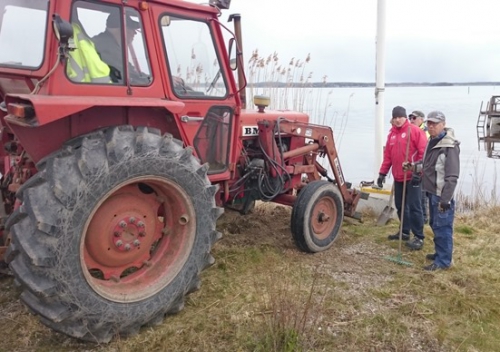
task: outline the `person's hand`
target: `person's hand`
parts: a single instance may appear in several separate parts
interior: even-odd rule
[[[114,66],[108,65],[110,69],[110,73],[109,75],[112,82],[113,83],[120,83],[122,80],[122,76],[120,71],[116,68]]]
[[[377,180],[377,185],[379,188],[383,188],[383,183],[385,183],[386,177],[387,176],[383,174],[379,174],[379,176]]]
[[[187,95],[192,94],[197,92],[191,87],[186,85],[185,80],[177,76],[172,76],[173,83],[174,85],[174,89],[178,94],[183,95]]]
[[[412,177],[410,182],[412,186],[416,187],[420,185],[421,181],[421,177],[418,173],[414,173],[413,172]]]
[[[137,70],[133,65],[129,64],[129,71],[130,83],[134,85],[144,86],[148,85],[152,82],[152,78],[146,74],[142,72]]]
[[[415,165],[410,162],[405,162],[407,161],[403,162],[402,167],[403,171],[414,171],[415,167]]]
[[[450,203],[440,202],[439,205],[439,210],[440,212],[444,212],[448,211],[451,207],[451,204]]]

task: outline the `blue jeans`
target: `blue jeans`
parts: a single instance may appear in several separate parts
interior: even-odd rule
[[[422,205],[421,206],[422,189],[421,184],[413,186],[409,180],[407,180],[406,189],[405,204],[404,219],[402,219],[403,223],[403,233],[409,235],[411,230],[416,237],[423,240],[424,239]],[[394,199],[398,217],[401,221],[402,200],[403,192],[403,182],[394,181]]]
[[[453,225],[455,209],[455,202],[452,198],[450,209],[444,212],[439,211],[440,196],[429,194],[429,202],[430,225],[434,233],[434,240],[436,257],[434,263],[439,267],[445,268],[451,266],[453,247]]]

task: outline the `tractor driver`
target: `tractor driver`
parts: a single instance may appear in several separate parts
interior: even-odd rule
[[[119,11],[113,11],[108,17],[106,23],[106,30],[92,38],[96,48],[101,57],[101,59],[109,65],[111,72],[110,76],[113,83],[123,83],[124,69],[123,59],[122,40],[121,41],[122,34],[120,26],[121,20]],[[137,85],[149,85],[151,78],[136,69],[132,64],[128,63],[128,73],[132,84]],[[139,22],[135,21],[126,15],[126,26],[127,46],[131,44],[137,32],[141,27]]]

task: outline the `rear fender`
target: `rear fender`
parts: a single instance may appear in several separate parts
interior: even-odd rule
[[[34,117],[31,119],[25,119],[14,116],[8,115],[5,118],[8,122],[24,126],[42,126],[88,109],[95,107],[152,107],[163,108],[174,114],[181,112],[184,108],[185,104],[178,101],[165,100],[156,98],[146,98],[134,97],[134,98],[91,96],[53,96],[22,94],[17,95],[7,95],[5,100],[8,108],[10,104],[26,104],[32,106],[34,111]]]
[[[178,139],[185,140],[182,135],[175,114],[184,108],[184,103],[158,99],[140,98],[67,97],[59,97],[22,95],[17,96],[7,96],[6,102],[8,107],[13,104],[33,106],[34,117],[28,119],[16,117],[11,113],[6,116],[4,120],[32,160],[36,163],[47,155],[61,148],[64,143],[72,138],[106,127],[123,125],[144,126],[156,128],[163,133],[168,132]]]

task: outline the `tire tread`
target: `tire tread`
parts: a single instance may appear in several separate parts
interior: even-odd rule
[[[185,296],[200,287],[200,272],[215,261],[209,251],[221,235],[215,228],[216,221],[225,210],[216,206],[214,197],[219,189],[211,185],[207,176],[208,165],[201,165],[193,155],[192,148],[183,148],[183,142],[173,138],[169,133],[162,136],[157,128],[124,126],[104,128],[68,141],[62,148],[43,159],[43,169],[22,186],[19,197],[24,202],[18,210],[7,220],[12,229],[12,243],[7,252],[11,267],[23,290],[20,298],[35,314],[39,315],[42,323],[55,330],[79,339],[107,344],[114,336],[136,334],[142,326],[159,324],[165,316],[178,313],[184,306]],[[189,275],[189,279],[179,279],[175,296],[170,297],[168,305],[158,304],[152,308],[151,304],[137,305],[138,310],[143,309],[140,314],[127,314],[128,320],[118,317],[113,321],[114,311],[119,312],[119,303],[110,303],[102,300],[104,310],[92,305],[89,296],[80,292],[88,290],[86,282],[65,280],[76,280],[80,266],[75,266],[75,258],[59,257],[71,238],[66,239],[70,215],[78,211],[83,194],[82,185],[92,185],[93,179],[98,175],[114,180],[116,167],[125,160],[152,156],[183,164],[182,170],[188,173],[182,179],[189,180],[188,187],[196,209],[204,212],[200,218],[204,223],[197,225],[197,240],[192,250],[197,252],[185,265],[184,275]],[[97,199],[93,192],[86,192],[87,199]],[[71,271],[76,275],[68,276]],[[155,295],[150,301],[157,300]],[[194,175],[197,181],[191,180]]]

